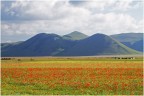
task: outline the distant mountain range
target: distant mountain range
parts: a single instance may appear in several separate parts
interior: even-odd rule
[[[117,40],[128,47],[133,49],[139,51],[143,52],[143,33],[123,33],[121,34],[111,35],[111,37]]]
[[[1,46],[1,55],[6,57],[9,56],[9,57],[12,56],[87,56],[102,55],[106,55],[133,54],[141,54],[141,53],[126,46],[118,41],[116,37],[118,36],[116,35],[109,36],[102,34],[95,34],[91,36],[88,36],[82,33],[75,31],[71,33],[63,36],[60,36],[56,34],[50,34],[42,33],[38,34],[31,38],[27,40],[22,42],[12,43],[2,43]]]

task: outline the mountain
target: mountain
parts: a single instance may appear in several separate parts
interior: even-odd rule
[[[88,36],[80,32],[76,31],[75,31],[71,33],[63,36],[64,39],[71,40],[79,40],[87,38]]]
[[[119,34],[111,35],[111,37],[117,40],[128,47],[133,49],[139,51],[143,52],[143,33],[121,33],[123,34]]]
[[[117,40],[121,42],[131,42],[132,43],[143,39],[143,33],[123,33],[119,34],[111,35],[111,37],[116,39]]]
[[[61,37],[61,36],[55,34],[51,34],[41,33],[29,39],[28,40],[14,46],[9,47],[11,48],[5,49],[3,46],[2,50],[3,48],[2,52],[2,56],[52,56],[58,53],[71,47],[75,44],[76,41],[66,40]]]
[[[79,41],[76,45],[71,48],[60,53],[57,55],[70,56],[85,56],[100,55],[109,55],[124,54],[136,54],[140,53],[136,51],[129,48],[117,41],[106,35],[102,34],[97,34],[93,35],[85,39]]]
[[[24,41],[18,41],[20,42],[16,42],[6,43],[1,43],[1,50],[4,51],[9,49],[13,46],[14,46],[23,42]]]
[[[78,40],[72,40],[66,39],[56,34],[52,34],[40,33],[29,39],[25,41],[17,43],[7,44],[1,44],[2,48],[1,55],[3,57],[22,56],[83,56],[102,55],[107,55],[126,54],[138,54],[140,53],[136,51],[129,48],[117,41],[106,35],[102,34],[96,34],[84,39]]]

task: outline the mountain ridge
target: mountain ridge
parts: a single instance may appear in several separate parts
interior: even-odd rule
[[[10,45],[7,47],[6,48],[3,44],[2,51],[2,56],[89,56],[105,54],[111,55],[118,54],[138,54],[140,53],[127,47],[118,41],[109,36],[102,34],[98,33],[83,39],[77,40],[66,39],[61,36],[54,34],[40,33],[27,40],[12,46]]]
[[[74,31],[70,33],[62,36],[64,39],[71,40],[79,40],[87,38],[88,36],[82,33],[77,31]]]
[[[123,33],[119,34],[111,35],[111,37],[115,39],[128,47],[138,51],[143,52],[143,35],[144,37],[143,33]]]
[[[137,54],[138,52],[129,48],[117,41],[106,35],[98,33],[99,34],[95,34],[89,37],[78,42],[78,44],[77,44],[72,48],[67,51],[68,52],[63,52],[59,54],[62,55],[60,54],[68,56],[70,55],[71,56],[86,56],[101,55],[101,54],[106,55],[121,54],[131,54],[135,53]],[[116,48],[117,46],[121,48]],[[89,44],[88,46],[86,45]],[[117,45],[114,45],[115,44]]]

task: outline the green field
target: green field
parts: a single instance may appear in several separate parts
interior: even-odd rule
[[[2,95],[27,95],[25,94],[34,95],[142,95],[143,93],[143,58],[141,57],[137,57],[134,59],[120,59],[118,60],[111,57],[74,57],[42,57],[27,57],[25,58],[13,58],[10,60],[2,60],[1,63],[1,72],[2,70],[1,78],[2,82],[1,85],[2,89],[1,91]]]

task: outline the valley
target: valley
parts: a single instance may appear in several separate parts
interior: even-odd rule
[[[2,60],[1,71],[2,69],[1,77],[2,75],[2,82],[1,84],[2,88],[1,93],[2,91],[2,95],[20,95],[18,94],[25,95],[142,95],[143,93],[143,65],[142,56],[137,56],[133,59],[120,59],[118,60],[112,57],[107,57],[103,56],[97,57],[99,56],[95,57],[13,57],[9,60]],[[124,57],[126,56],[121,56]]]

